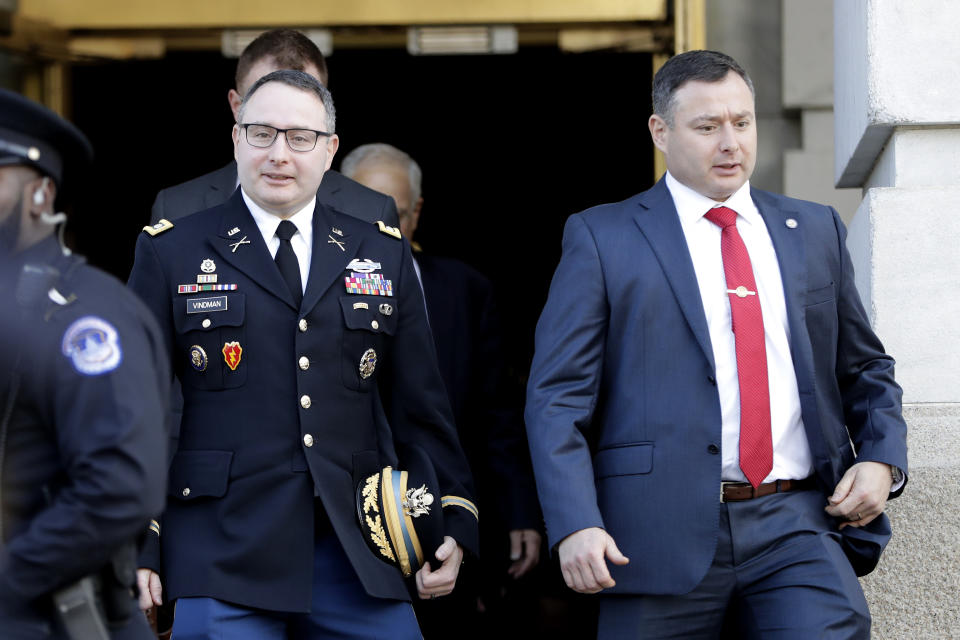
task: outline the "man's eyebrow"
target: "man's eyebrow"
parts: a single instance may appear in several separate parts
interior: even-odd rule
[[[689,123],[706,122],[718,122],[723,120],[724,118],[718,114],[702,113],[690,118]],[[754,116],[753,112],[749,110],[744,111],[732,114],[732,119],[737,120],[748,118],[753,118]]]

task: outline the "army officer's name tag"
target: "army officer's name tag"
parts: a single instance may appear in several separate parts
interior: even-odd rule
[[[226,311],[228,307],[228,300],[227,296],[215,296],[217,297],[195,298],[187,299],[187,314],[212,312],[221,311]]]

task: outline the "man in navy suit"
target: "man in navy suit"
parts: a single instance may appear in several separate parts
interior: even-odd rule
[[[415,577],[417,593],[424,599],[451,593],[465,549],[477,552],[477,512],[471,497],[469,472],[453,426],[408,245],[393,227],[366,223],[321,204],[315,192],[337,149],[333,101],[328,91],[307,73],[281,69],[258,80],[245,96],[233,134],[241,188],[224,204],[177,221],[148,226],[138,242],[130,284],[158,317],[184,397],[183,416],[170,468],[167,509],[150,542],[160,546],[159,557],[145,567],[161,575],[166,599],[176,599],[175,638],[420,638],[401,572],[372,553],[358,523],[356,493],[360,482],[386,465],[398,466],[396,450],[407,443],[420,446],[434,462],[440,487],[434,487],[434,508],[443,507],[444,543],[437,549],[423,549],[425,564]]]
[[[245,92],[261,77],[277,69],[292,69],[304,71],[328,86],[328,71],[323,54],[313,42],[297,30],[282,28],[264,32],[250,43],[241,54],[238,60],[236,75],[236,89],[229,90],[227,98],[235,121]],[[157,195],[152,208],[150,224],[155,224],[161,219],[173,220],[223,203],[233,194],[239,184],[236,161],[232,161],[220,169],[180,184],[161,190]],[[391,226],[397,226],[397,212],[391,199],[334,171],[325,172],[316,196],[323,203],[343,212],[369,222],[380,220]]]
[[[744,638],[868,638],[871,618],[856,576],[872,571],[891,533],[884,503],[902,490],[907,463],[900,389],[894,381],[892,361],[871,329],[856,289],[843,226],[834,209],[750,188],[757,139],[755,104],[751,79],[734,60],[718,52],[694,51],[671,58],[655,76],[649,126],[655,145],[665,154],[668,174],[651,189],[619,203],[602,205],[570,217],[565,227],[563,251],[538,328],[526,412],[529,441],[551,548],[556,548],[567,585],[580,592],[600,593],[599,638],[718,638],[726,616]]]

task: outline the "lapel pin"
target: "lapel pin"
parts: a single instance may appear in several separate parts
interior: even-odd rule
[[[793,229],[797,228],[798,224],[797,220],[793,218],[790,218],[786,219],[785,224],[788,228]]]
[[[250,240],[247,240],[246,234],[242,239],[236,242],[229,245],[231,248],[231,252],[235,253],[237,249],[240,246],[244,244],[250,244]]]
[[[336,239],[331,235],[328,234],[328,244],[335,244],[339,247],[341,251],[345,252],[344,242]]]
[[[332,228],[332,233],[341,237],[343,236],[343,232],[337,228],[333,227],[335,228]]]
[[[236,234],[240,231],[238,227],[235,227],[228,231],[228,236],[232,237],[232,236]]]
[[[213,260],[208,258],[203,260],[200,267],[201,271],[205,273],[212,273],[216,270],[216,266]]]

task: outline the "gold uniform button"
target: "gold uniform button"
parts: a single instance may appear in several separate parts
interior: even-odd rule
[[[201,324],[204,329],[209,328],[212,324],[210,319],[208,318],[207,318],[203,320]]]
[[[300,405],[305,409],[309,409],[312,403],[311,399],[309,395],[303,395],[300,400]]]
[[[373,320],[371,323],[372,328],[375,330],[376,330],[379,328],[379,324],[377,320]]]
[[[299,358],[298,363],[300,369],[304,371],[308,370],[310,366],[310,359],[304,356]]]
[[[189,487],[182,489],[182,493],[183,497],[187,497],[190,495],[191,491]]]
[[[306,447],[312,447],[314,443],[314,439],[312,435],[310,434],[306,434],[303,438],[303,442]]]
[[[306,319],[300,319],[298,325],[300,333],[301,332],[306,332],[308,327],[308,323],[307,323]]]

